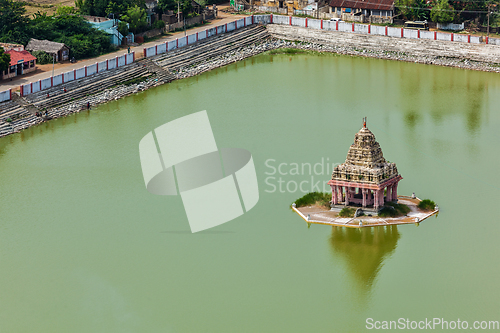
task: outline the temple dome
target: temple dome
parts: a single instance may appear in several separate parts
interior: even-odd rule
[[[365,120],[363,126],[355,135],[354,142],[349,149],[346,160],[343,164],[335,167],[332,176],[332,180],[339,180],[357,182],[380,183],[399,174],[398,173],[395,163],[387,162],[383,156],[381,148],[374,135],[366,126]]]
[[[379,144],[376,140],[374,135],[368,128],[364,127],[355,135],[354,142],[349,149],[345,163],[351,165],[363,166],[369,168],[373,168],[381,165],[387,162],[384,158],[382,151]]]

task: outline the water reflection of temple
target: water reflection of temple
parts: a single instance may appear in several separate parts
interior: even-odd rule
[[[396,248],[400,235],[395,224],[393,226],[370,228],[352,228],[332,227],[332,233],[329,240],[334,256],[342,259],[346,264],[349,275],[351,275],[359,292],[365,295],[369,293],[377,275],[383,265],[384,260],[391,256]]]

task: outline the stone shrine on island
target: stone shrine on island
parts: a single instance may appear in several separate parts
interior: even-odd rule
[[[364,209],[378,211],[383,207],[385,202],[397,202],[398,198],[397,193],[398,182],[403,178],[399,174],[395,163],[388,162],[384,158],[381,148],[374,135],[366,126],[366,117],[363,120],[363,126],[355,136],[354,142],[350,147],[346,160],[343,164],[336,166],[332,174],[332,178],[327,184],[331,186],[332,192],[332,206],[360,206]]]

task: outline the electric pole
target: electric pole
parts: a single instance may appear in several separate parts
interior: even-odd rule
[[[488,3],[488,8],[487,19],[488,17],[487,22],[488,20],[487,27],[487,36],[489,39],[489,32],[490,16],[490,3]]]
[[[180,1],[177,1],[178,5],[178,13],[177,14],[178,22],[180,22]]]

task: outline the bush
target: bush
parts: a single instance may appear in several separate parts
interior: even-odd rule
[[[45,52],[46,51],[33,51],[32,54],[34,56],[37,58],[37,64],[43,65],[44,64],[48,64],[53,62],[53,57]]]
[[[153,28],[156,29],[161,29],[165,27],[165,22],[161,20],[158,20],[153,23]]]
[[[396,212],[397,212],[401,215],[405,215],[411,211],[411,210],[407,205],[390,202],[386,202],[386,205],[390,206],[395,208]]]
[[[407,205],[394,203],[392,202],[387,202],[385,206],[379,211],[378,216],[383,217],[394,217],[403,216],[410,212],[410,208]]]
[[[431,200],[427,199],[423,199],[418,205],[418,208],[424,210],[428,211],[436,209],[435,208],[435,202]]]
[[[339,213],[339,217],[343,217],[345,218],[350,217],[354,217],[354,215],[356,211],[356,209],[354,208],[344,207]]]
[[[331,199],[331,193],[311,192],[307,194],[300,198],[295,201],[296,207],[302,207],[312,205],[317,205],[326,207],[330,208],[330,204],[329,203]]]
[[[394,207],[389,206],[385,206],[378,212],[378,216],[381,217],[396,217],[397,215],[397,213]]]

